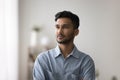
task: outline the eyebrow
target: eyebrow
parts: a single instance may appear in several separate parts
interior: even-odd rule
[[[74,24],[64,23],[66,24],[61,24],[63,25],[72,25]],[[60,25],[60,24],[55,24],[55,26]]]

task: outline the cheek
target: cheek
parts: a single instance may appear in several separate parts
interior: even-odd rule
[[[70,37],[74,36],[74,32],[70,31],[68,31],[64,33],[66,36]]]
[[[65,29],[64,31],[63,29],[64,34],[69,34],[73,31],[69,30]]]
[[[55,30],[55,34],[57,34],[57,30]]]

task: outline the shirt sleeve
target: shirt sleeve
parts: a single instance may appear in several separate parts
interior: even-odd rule
[[[83,77],[82,75],[83,79],[81,80],[95,80],[95,67],[93,59],[89,56],[87,56],[84,61],[83,66],[82,64],[82,69]]]
[[[38,59],[41,57],[37,57],[35,63],[34,62],[33,73],[33,80],[45,80],[44,72],[43,69],[43,65],[45,64],[41,63],[43,60],[42,61]]]

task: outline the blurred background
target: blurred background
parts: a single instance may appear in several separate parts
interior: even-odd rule
[[[96,80],[120,80],[120,26],[120,0],[0,0],[0,80],[32,80],[32,70],[36,57],[40,52],[56,47],[56,43],[54,31],[54,16],[57,12],[65,10],[67,10],[71,11],[76,14],[80,17],[80,34],[76,37],[75,42],[76,46],[82,51],[88,54],[94,59],[96,70]]]

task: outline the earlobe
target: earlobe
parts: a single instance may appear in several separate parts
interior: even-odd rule
[[[76,37],[79,33],[79,30],[77,28],[75,31],[75,35]]]

